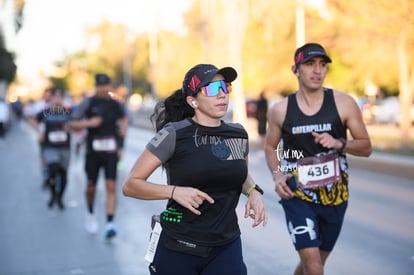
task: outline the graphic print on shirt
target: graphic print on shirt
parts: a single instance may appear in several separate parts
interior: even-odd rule
[[[53,105],[48,108],[37,114],[36,118],[38,122],[44,123],[45,127],[45,131],[44,133],[45,139],[44,143],[46,147],[64,148],[68,148],[70,145],[70,133],[65,130],[65,125],[69,120],[71,113],[70,109],[65,108],[62,106]]]
[[[324,132],[331,131],[332,129],[332,123],[318,123],[320,124],[301,125],[292,127],[292,133],[293,135],[300,134],[305,134],[315,132]]]
[[[204,145],[211,146],[211,151],[214,156],[220,159],[225,160],[237,160],[244,159],[245,154],[241,148],[246,148],[246,144],[247,140],[240,138],[228,138],[224,139],[224,138],[220,136],[208,135],[204,135],[199,133],[199,129],[197,128],[194,135],[194,139],[196,148]]]

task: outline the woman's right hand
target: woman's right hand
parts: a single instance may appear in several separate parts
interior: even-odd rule
[[[214,199],[210,197],[207,193],[201,191],[195,188],[189,187],[179,186],[175,186],[175,188],[171,198],[181,205],[197,215],[201,215],[201,213],[198,209],[200,205],[201,205],[206,201],[212,204],[214,203]]]

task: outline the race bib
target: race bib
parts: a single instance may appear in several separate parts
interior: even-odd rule
[[[327,185],[338,181],[341,179],[340,166],[340,162],[338,153],[333,153],[325,155],[316,157],[308,157],[300,159],[297,162],[298,175],[300,184],[302,188],[307,189],[322,187]]]
[[[154,258],[157,247],[162,230],[162,228],[159,222],[155,222],[155,223],[152,231],[150,240],[145,258],[148,262],[152,263]]]
[[[100,138],[96,138],[92,140],[92,147],[94,151],[99,152],[115,152],[117,148],[117,145],[114,137],[104,137]]]
[[[57,131],[52,131],[48,133],[48,139],[50,143],[63,143],[67,141],[68,140],[68,136],[66,132],[64,131],[59,130]]]

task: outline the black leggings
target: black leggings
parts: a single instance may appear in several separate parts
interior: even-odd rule
[[[52,199],[56,199],[60,202],[62,198],[66,187],[67,181],[67,170],[58,163],[50,163],[49,165],[48,163],[49,174],[49,178],[48,180],[51,192]]]
[[[0,122],[0,138],[3,138],[5,135],[5,124],[2,122]]]

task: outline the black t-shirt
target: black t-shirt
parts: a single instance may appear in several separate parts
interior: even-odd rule
[[[167,208],[161,215],[161,224],[163,229],[170,237],[206,246],[217,246],[226,244],[239,237],[240,233],[236,210],[243,184],[247,176],[247,164],[245,159],[248,153],[248,134],[240,124],[227,123],[223,122],[217,127],[208,127],[202,126],[189,119],[166,124],[147,145],[147,149],[156,155],[163,163],[166,169],[168,184],[172,185],[193,187],[205,192],[215,200],[214,204],[205,201],[199,208],[201,215],[197,216],[173,200],[168,201]]]
[[[64,130],[64,125],[70,120],[71,110],[62,106],[52,106],[35,115],[38,122],[44,123],[45,127],[44,140],[41,145],[45,147],[60,148],[70,148],[70,133]]]
[[[93,97],[85,99],[78,108],[77,108],[72,117],[73,119],[90,118],[98,116],[103,118],[103,122],[99,127],[95,128],[88,128],[87,143],[88,151],[92,151],[93,146],[92,145],[93,141],[95,140],[107,138],[113,138],[117,143],[118,139],[118,128],[117,121],[125,116],[125,110],[121,103],[111,98],[101,98],[94,96]]]

